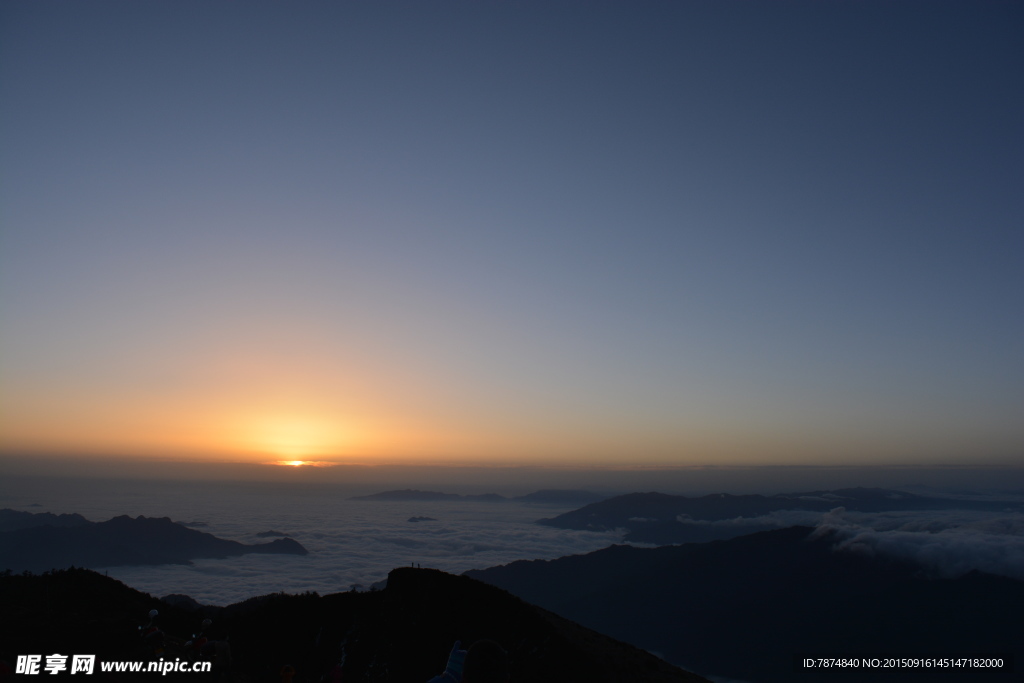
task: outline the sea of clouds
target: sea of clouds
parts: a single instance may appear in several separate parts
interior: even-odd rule
[[[365,589],[385,579],[390,569],[414,564],[456,573],[508,563],[520,559],[548,559],[600,549],[620,540],[618,533],[563,530],[535,524],[536,519],[557,515],[574,507],[504,502],[445,501],[441,502],[396,502],[353,500],[354,491],[340,487],[294,486],[279,487],[262,483],[215,485],[96,482],[57,482],[30,490],[4,491],[0,506],[35,512],[78,513],[93,521],[104,521],[118,515],[168,517],[215,536],[250,544],[271,542],[274,537],[259,537],[260,532],[275,531],[296,539],[310,552],[307,556],[250,554],[232,558],[197,560],[191,565],[175,565],[97,568],[128,585],[154,595],[185,594],[205,604],[226,605],[259,595],[282,591],[291,593],[314,591],[324,594],[348,590],[357,583]],[[409,517],[431,517],[434,521],[409,522]]]
[[[680,518],[681,523],[715,531],[722,538],[797,525],[817,527],[817,533],[834,532],[841,540],[835,547],[836,551],[886,555],[918,562],[936,577],[954,578],[975,570],[1024,580],[1024,514],[1015,510],[987,511],[952,509],[913,511],[862,512],[848,510],[840,506],[826,513],[795,510],[782,510],[756,517],[711,521]],[[950,506],[956,506],[956,500],[950,500]]]
[[[536,524],[537,519],[554,516],[574,507],[507,502],[395,502],[352,500],[352,496],[369,491],[303,484],[282,486],[263,483],[175,483],[69,480],[38,480],[34,485],[0,489],[0,506],[36,512],[77,513],[97,522],[119,515],[167,517],[211,534],[249,544],[270,542],[259,532],[275,531],[298,540],[310,553],[306,556],[253,554],[218,560],[197,560],[191,565],[99,568],[128,585],[155,595],[186,594],[202,603],[224,605],[267,593],[316,591],[322,594],[348,590],[355,584],[365,589],[385,579],[390,569],[414,564],[456,573],[504,564],[521,559],[548,559],[593,551],[621,541],[622,533],[565,530]],[[975,569],[1024,580],[1024,514],[1016,511],[988,512],[951,509],[946,510],[864,513],[837,507],[830,512],[778,511],[760,517],[713,521],[679,520],[688,524],[716,527],[726,536],[795,525],[811,526],[838,534],[837,552],[878,553],[918,561],[936,576],[955,577]],[[410,522],[409,517],[431,517],[433,521]]]
[[[839,551],[891,556],[916,561],[935,575],[944,578],[955,578],[973,570],[977,570],[1024,580],[1024,514],[1013,512],[998,513],[956,510],[915,512],[858,513],[839,508],[824,515],[818,526],[819,532],[834,531],[843,539],[835,548]]]

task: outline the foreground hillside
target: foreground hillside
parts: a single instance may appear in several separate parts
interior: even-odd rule
[[[11,665],[18,654],[97,654],[101,660],[191,657],[193,651],[185,645],[206,617],[214,621],[206,632],[213,641],[228,642],[230,655],[221,647],[212,674],[178,674],[180,680],[280,681],[283,666],[295,668],[295,681],[326,681],[333,669],[343,680],[423,682],[442,671],[453,643],[459,639],[465,646],[485,637],[497,641],[509,651],[514,681],[545,682],[585,681],[602,682],[699,683],[706,680],[678,669],[641,650],[582,627],[479,581],[428,569],[403,568],[391,571],[386,590],[364,593],[268,595],[224,608],[189,606],[187,600],[163,602],[90,570],[70,569],[43,575],[8,575],[0,577],[0,602],[4,607],[4,619],[0,623],[1,657]],[[167,634],[159,649],[142,638],[140,628],[152,608],[160,611],[155,623]],[[116,674],[116,681],[152,680],[154,674]]]
[[[891,680],[881,671],[805,672],[794,668],[797,657],[830,654],[864,655],[901,654],[934,656],[1000,654],[1013,656],[1024,667],[1024,581],[974,572],[951,579],[932,578],[916,563],[874,555],[835,551],[836,539],[829,533],[814,534],[812,528],[794,527],[724,541],[653,548],[615,546],[588,554],[547,561],[521,561],[468,574],[589,627],[651,651],[699,673],[752,682],[900,680],[1019,681],[1019,673],[904,670]]]

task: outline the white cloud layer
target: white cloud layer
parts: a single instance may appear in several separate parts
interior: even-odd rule
[[[836,547],[842,551],[887,555],[916,561],[943,578],[953,578],[973,570],[977,570],[1024,580],[1024,515],[1017,513],[992,513],[955,510],[919,512],[858,513],[838,508],[823,516],[819,531],[835,530],[843,540]]]
[[[280,591],[291,592],[316,591],[322,594],[347,590],[354,584],[368,586],[384,579],[391,569],[416,563],[454,573],[508,563],[520,559],[548,559],[600,549],[620,540],[617,533],[562,530],[533,523],[538,519],[566,512],[572,506],[546,506],[515,503],[350,501],[351,491],[276,488],[263,485],[224,487],[176,485],[161,489],[95,488],[81,486],[32,491],[15,500],[5,495],[4,505],[34,512],[77,512],[96,522],[121,514],[171,517],[174,521],[206,523],[196,530],[249,544],[266,543],[273,539],[256,536],[271,529],[292,536],[310,552],[307,556],[253,554],[219,560],[196,560],[192,566],[174,565],[100,568],[126,584],[157,596],[180,592],[206,604],[229,604],[257,595]],[[429,516],[437,521],[408,522],[413,516]]]
[[[234,485],[169,483],[128,485],[78,481],[2,492],[2,506],[37,512],[76,512],[98,522],[120,514],[168,517],[181,522],[205,522],[198,530],[250,544],[270,541],[256,534],[271,530],[291,535],[310,551],[308,556],[254,554],[221,560],[198,560],[192,566],[112,567],[105,571],[131,586],[158,596],[181,592],[208,604],[227,604],[265,593],[315,591],[322,594],[347,590],[354,584],[368,586],[385,578],[390,569],[415,563],[455,573],[526,559],[550,559],[599,549],[622,540],[620,533],[564,530],[535,524],[535,520],[564,512],[571,507],[528,505],[518,503],[354,501],[349,496],[366,491],[250,483]],[[731,529],[734,534],[801,524],[839,532],[842,551],[886,554],[916,560],[940,576],[956,576],[973,569],[1024,579],[1024,514],[1008,512],[994,513],[961,510],[864,513],[837,508],[831,512],[777,511],[764,516],[707,522],[687,520],[689,524]],[[408,518],[424,516],[437,521],[408,522]]]
[[[835,531],[842,540],[835,548],[841,551],[886,555],[917,561],[936,575],[946,578],[957,577],[973,569],[1024,580],[1024,514],[1012,511],[994,512],[966,510],[951,510],[864,512],[851,511],[838,507],[827,513],[793,510],[783,510],[757,517],[712,521],[681,518],[680,522],[692,526],[721,530],[724,536],[731,532],[739,534],[798,525],[818,527],[819,533]]]

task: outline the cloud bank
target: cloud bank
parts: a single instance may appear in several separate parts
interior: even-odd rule
[[[111,567],[105,571],[129,585],[158,596],[181,592],[207,604],[227,604],[266,593],[316,591],[322,594],[347,590],[355,583],[367,587],[385,578],[389,570],[414,563],[455,573],[527,559],[549,559],[596,550],[621,541],[620,533],[565,530],[534,524],[537,519],[564,513],[570,507],[459,501],[427,502],[350,501],[349,495],[359,492],[302,485],[168,483],[124,485],[76,480],[60,487],[52,481],[35,489],[28,486],[10,487],[3,495],[3,506],[36,512],[77,513],[99,522],[121,514],[171,517],[179,521],[201,523],[200,530],[244,543],[266,542],[256,534],[273,529],[295,538],[311,552],[308,556],[254,554],[221,560],[200,560],[189,566]],[[997,513],[955,510],[871,513],[854,512],[838,507],[829,512],[777,511],[763,516],[715,521],[680,520],[687,524],[722,530],[723,537],[795,525],[813,526],[839,534],[838,552],[878,553],[918,561],[936,576],[953,577],[975,569],[1024,580],[1024,514],[1008,512]],[[434,517],[435,521],[408,522],[414,516]]]
[[[684,516],[677,519],[682,524],[719,531],[721,538],[796,525],[817,527],[818,533],[835,532],[841,540],[836,546],[837,551],[889,556],[917,562],[934,575],[943,578],[955,578],[973,570],[977,570],[1024,580],[1024,513],[1009,511],[999,513],[965,510],[900,511],[871,513],[851,511],[838,507],[826,513],[795,510],[783,510],[756,517],[740,517],[718,521],[693,520]]]
[[[836,547],[837,551],[889,556],[915,561],[941,578],[954,578],[975,570],[1024,580],[1024,515],[1017,513],[998,514],[953,510],[920,513],[855,513],[837,508],[825,515],[818,526],[819,532],[834,531],[843,539]]]

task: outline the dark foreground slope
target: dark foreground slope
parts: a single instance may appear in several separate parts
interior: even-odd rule
[[[290,664],[296,671],[295,681],[320,681],[343,659],[342,680],[422,683],[443,670],[451,645],[458,639],[466,646],[483,637],[498,641],[510,652],[514,680],[534,683],[576,681],[608,682],[697,683],[706,680],[672,667],[648,653],[593,632],[481,582],[433,570],[405,568],[391,571],[386,590],[364,593],[268,595],[224,608],[203,607],[191,611],[163,602],[89,570],[67,570],[40,576],[0,576],[0,602],[4,607],[4,619],[0,623],[1,657],[12,665],[17,654],[97,654],[101,660],[140,660],[157,656],[143,641],[138,627],[152,608],[161,611],[157,622],[168,636],[160,657],[188,657],[184,643],[207,617],[213,620],[210,637],[228,640],[232,664],[210,674],[179,674],[178,680],[281,681],[281,668]],[[155,674],[115,674],[117,681],[152,680]]]
[[[1024,665],[1024,582],[975,572],[955,579],[928,578],[918,566],[907,562],[834,550],[835,540],[829,533],[814,538],[809,527],[795,527],[709,543],[651,548],[615,546],[588,554],[549,561],[520,562],[466,574],[486,581],[591,628],[649,650],[699,673],[755,682],[900,680],[1019,681],[1020,674],[954,671],[844,672],[802,672],[793,668],[796,656],[819,654],[881,655],[898,653],[939,655],[999,653],[1015,654],[1018,668]]]
[[[220,558],[251,553],[307,554],[305,548],[291,538],[277,539],[269,543],[248,545],[191,529],[165,518],[156,518],[119,516],[104,522],[92,522],[78,515],[62,515],[58,517],[44,513],[36,515],[8,510],[0,510],[0,534],[0,570],[39,572],[73,566],[96,567],[127,565],[184,564],[199,558]]]

